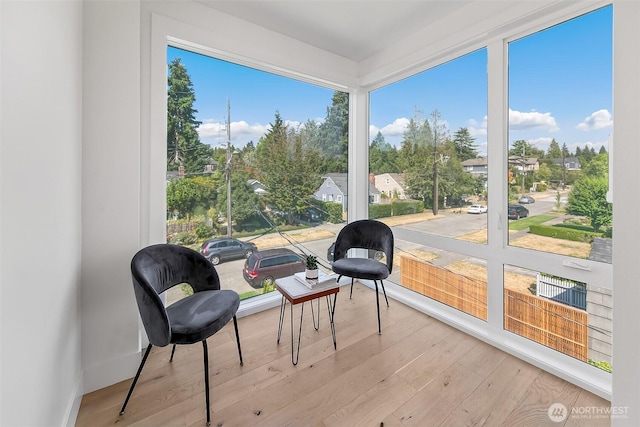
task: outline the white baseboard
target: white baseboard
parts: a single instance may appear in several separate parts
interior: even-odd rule
[[[141,361],[141,349],[139,351],[94,365],[85,369],[84,374],[84,394],[89,393],[94,391],[133,377]]]
[[[83,380],[83,375],[81,371],[76,381],[73,392],[70,397],[65,414],[63,425],[67,427],[74,427],[76,423],[79,410],[84,393]]]

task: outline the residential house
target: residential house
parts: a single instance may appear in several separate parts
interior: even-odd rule
[[[472,159],[467,159],[461,163],[464,171],[469,173],[475,177],[480,177],[486,179],[488,174],[488,160],[485,156]]]
[[[194,1],[0,1],[0,105],[0,305],[1,362],[0,425],[9,426],[74,425],[82,395],[133,377],[139,363],[144,339],[134,298],[129,268],[131,257],[141,247],[165,240],[166,136],[166,43],[203,52],[205,48],[222,58],[343,90],[350,93],[349,154],[350,221],[366,217],[368,210],[368,94],[372,90],[481,48],[488,48],[488,149],[494,161],[489,163],[489,185],[504,181],[499,159],[506,158],[506,58],[509,41],[610,4],[605,1],[535,1],[393,2],[394,11],[342,2],[299,5],[315,15],[309,21],[295,2],[216,2]],[[635,225],[640,199],[622,191],[612,192],[614,233],[612,264],[590,269],[568,259],[504,246],[504,197],[500,190],[488,192],[495,202],[488,216],[488,245],[460,242],[460,251],[489,261],[489,318],[484,322],[421,298],[410,305],[537,366],[611,400],[612,408],[625,413],[611,420],[614,426],[640,425],[640,370],[639,287],[628,284],[637,273],[640,228]],[[612,374],[584,369],[573,361],[502,330],[502,264],[521,262],[532,268],[547,262],[550,275],[572,270],[579,278],[603,272],[615,299],[613,318],[615,368]],[[613,95],[615,154],[612,160],[612,177],[619,186],[639,182],[637,120],[640,115],[640,1],[613,0]],[[48,257],[33,253],[34,241],[48,243]],[[309,31],[313,22],[330,22],[327,31]],[[408,20],[401,12],[418,15],[430,18]],[[280,303],[267,298],[259,304],[272,307]],[[357,44],[348,37],[364,35]],[[351,26],[339,33],[343,21]],[[393,30],[379,31],[382,23]]]
[[[348,212],[348,190],[347,173],[330,173],[322,176],[323,182],[317,191],[313,195],[315,199],[325,202],[336,203],[340,203],[342,206],[342,212]],[[368,190],[369,198],[369,204],[376,204],[380,203],[380,191],[370,181]]]
[[[553,163],[554,164],[562,167],[564,164],[565,170],[569,171],[570,170],[579,170],[581,169],[581,165],[579,159],[576,157],[567,157],[563,158],[554,158],[552,159]]]
[[[386,195],[386,198],[381,198],[381,202],[385,201],[389,202],[395,199],[400,200],[406,200],[407,198],[405,191],[405,183],[404,174],[394,173],[383,173],[385,174],[376,175],[370,174],[370,180],[379,191],[382,194]]]
[[[531,174],[536,172],[539,168],[539,163],[537,158],[529,158],[525,157],[525,158],[517,156],[509,156],[509,165],[519,171],[524,171],[525,174]]]

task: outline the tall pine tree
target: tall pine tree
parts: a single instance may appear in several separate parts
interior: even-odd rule
[[[186,174],[199,174],[203,172],[205,165],[209,164],[212,155],[212,151],[209,146],[200,142],[196,128],[202,123],[194,118],[197,111],[193,107],[195,100],[195,94],[191,80],[184,65],[180,62],[180,58],[176,58],[169,66],[168,88],[167,95],[167,170],[178,170],[179,166],[184,166]]]

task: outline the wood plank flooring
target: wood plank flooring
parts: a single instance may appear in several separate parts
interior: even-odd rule
[[[350,301],[348,285],[339,292],[335,316],[337,351],[333,347],[325,301],[321,305],[321,323],[319,331],[314,330],[309,306],[306,302],[299,365],[292,366],[288,306],[280,345],[276,344],[279,307],[238,320],[245,366],[239,364],[232,322],[208,340],[209,354],[212,426],[421,426],[606,426],[611,424],[608,417],[568,418],[562,422],[553,422],[548,415],[549,406],[561,402],[570,412],[572,407],[609,408],[609,402],[393,300],[388,309],[381,298],[382,335],[378,335],[374,291],[356,284]],[[84,396],[76,423],[77,427],[124,426],[205,426],[205,408],[202,344],[177,347],[173,363],[169,363],[170,347],[153,348],[124,416],[118,414],[131,382],[127,380]],[[294,322],[298,326],[300,305],[294,308]]]

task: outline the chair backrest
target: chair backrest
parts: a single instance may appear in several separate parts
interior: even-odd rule
[[[196,251],[182,246],[167,244],[158,244],[143,248],[135,254],[131,262],[132,277],[137,304],[144,327],[151,344],[158,346],[164,346],[169,344],[171,340],[171,331],[167,314],[159,294],[178,284],[185,283],[190,284],[195,292],[220,289],[219,277],[215,268],[206,258]]]
[[[340,231],[336,240],[334,251],[334,261],[346,257],[349,250],[353,248],[371,249],[384,252],[386,256],[386,264],[390,273],[392,272],[394,248],[394,237],[390,228],[385,224],[379,221],[371,219],[365,219],[352,222],[348,224]]]

